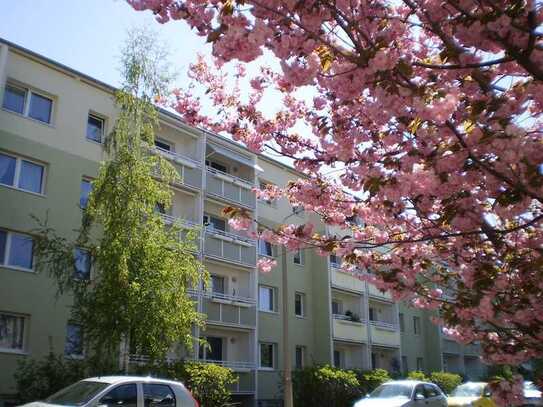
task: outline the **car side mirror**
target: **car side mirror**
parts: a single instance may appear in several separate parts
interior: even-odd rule
[[[425,398],[426,397],[422,394],[418,393],[415,396],[415,400],[419,401],[420,400],[424,400]]]

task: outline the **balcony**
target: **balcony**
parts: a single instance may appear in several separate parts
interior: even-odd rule
[[[215,229],[207,229],[205,233],[205,239],[204,252],[206,257],[234,263],[242,266],[252,268],[256,266],[256,240]]]
[[[400,347],[400,333],[396,325],[392,323],[379,321],[370,321],[370,326],[372,341],[375,345],[380,345],[392,347]]]
[[[248,298],[230,296],[222,294],[205,292],[202,303],[203,307],[202,312],[207,315],[207,324],[213,324],[224,325],[250,329],[256,327],[256,300]]]
[[[388,292],[384,292],[380,291],[377,287],[371,284],[368,284],[368,288],[369,296],[372,297],[382,300],[388,301],[392,301],[392,297],[390,293]]]
[[[476,343],[473,343],[465,345],[464,350],[464,354],[467,356],[479,356],[481,353],[481,348],[480,344]]]
[[[456,354],[460,354],[460,344],[454,341],[454,340],[443,338],[442,343],[443,349],[443,353]]]
[[[350,318],[344,315],[333,314],[333,335],[334,339],[355,342],[367,342],[367,326],[365,321],[359,321],[357,322],[350,320]]]
[[[347,272],[345,272],[338,266],[332,263],[331,268],[331,282],[334,287],[350,291],[356,291],[361,293],[365,292],[365,287],[366,283]]]
[[[254,185],[251,181],[234,176],[208,166],[206,170],[207,171],[206,180],[206,192],[208,196],[217,198],[228,203],[244,207],[253,210],[256,204],[256,197],[253,191]]]
[[[171,151],[155,146],[151,150],[160,154],[171,161],[180,176],[180,180],[174,184],[180,186],[185,186],[197,189],[201,189],[202,185],[202,167],[200,162],[192,158],[179,153]]]

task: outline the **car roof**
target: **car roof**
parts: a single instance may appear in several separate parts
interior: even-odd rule
[[[396,384],[400,384],[409,385],[413,386],[419,384],[433,384],[433,383],[415,380],[393,380],[395,381],[390,381],[383,383],[383,385]]]
[[[99,382],[103,383],[114,384],[138,381],[143,381],[141,382],[149,381],[167,384],[175,384],[183,386],[181,382],[156,378],[149,376],[125,376],[119,375],[121,376],[101,376],[89,378],[84,379],[83,381],[88,381]]]

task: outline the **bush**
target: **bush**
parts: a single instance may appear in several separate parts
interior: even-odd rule
[[[14,374],[19,400],[22,402],[28,402],[43,399],[53,394],[63,388],[85,377],[86,369],[83,361],[65,359],[64,355],[57,355],[51,353],[41,360],[27,359],[21,360]]]
[[[389,373],[383,369],[376,369],[371,371],[357,370],[354,371],[357,377],[362,394],[367,394],[371,392],[380,385],[386,382],[391,380]]]
[[[176,361],[178,362],[156,364],[137,366],[133,369],[136,374],[150,374],[154,376],[183,382],[200,404],[201,407],[219,407],[229,402],[231,394],[228,388],[232,384],[236,383],[237,379],[232,370],[215,364],[208,364],[193,362]]]
[[[423,371],[412,371],[408,373],[407,378],[407,379],[412,380],[424,381],[428,381],[428,379]]]
[[[294,404],[298,407],[338,407],[349,406],[362,396],[358,380],[354,372],[340,369],[325,365],[304,368],[293,372],[293,390]]]
[[[462,380],[461,376],[457,374],[444,372],[434,372],[430,374],[430,381],[439,386],[446,394],[450,394],[457,386],[461,384]]]

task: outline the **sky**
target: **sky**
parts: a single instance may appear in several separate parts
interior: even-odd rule
[[[0,0],[0,37],[114,86],[119,85],[119,51],[124,44],[127,30],[133,27],[150,26],[157,31],[161,40],[165,41],[171,52],[171,60],[174,65],[175,71],[179,73],[178,82],[183,82],[188,65],[195,60],[198,53],[209,52],[209,46],[205,44],[205,38],[201,38],[192,33],[185,23],[178,21],[163,25],[156,22],[150,12],[136,12],[123,0]]]

